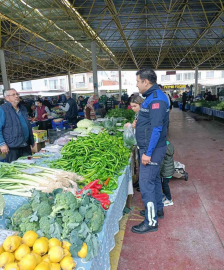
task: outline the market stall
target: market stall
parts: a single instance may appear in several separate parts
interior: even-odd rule
[[[52,152],[37,153],[31,158],[24,157],[12,164],[0,163],[1,179],[2,184],[0,191],[3,195],[5,202],[4,212],[0,219],[0,229],[10,228],[15,231],[19,231],[21,236],[32,228],[40,237],[44,236],[49,239],[55,237],[61,241],[65,239],[71,243],[70,251],[76,265],[76,269],[110,269],[110,259],[109,254],[115,245],[114,236],[119,230],[119,221],[122,217],[123,211],[132,181],[131,167],[129,163],[132,141],[127,149],[124,144],[121,126],[125,120],[120,117],[119,121],[113,118],[101,120],[102,124],[84,121],[71,135],[72,139],[67,136],[59,139],[55,142],[61,142],[65,146],[53,145],[48,145],[41,150],[56,151]],[[65,192],[66,198],[72,196],[80,202],[75,211],[81,218],[78,224],[73,223],[72,227],[65,228],[64,213],[57,209],[58,198]],[[104,217],[102,227],[96,229],[87,213],[93,203]],[[21,220],[16,225],[14,217],[22,207],[30,207],[28,221]],[[49,201],[49,212],[47,216],[41,214],[44,207],[39,206],[45,201],[35,201],[38,194],[46,194]],[[47,232],[42,227],[42,218],[48,219],[54,218]],[[87,243],[87,252],[84,257],[79,254],[85,243]],[[49,260],[51,248],[46,255]],[[3,266],[0,252],[0,267]],[[131,115],[129,111],[127,117],[131,119]],[[74,242],[74,235],[79,238]],[[62,219],[61,226],[58,219]],[[23,225],[24,221],[30,224]],[[71,182],[68,177],[73,178]],[[73,206],[71,202],[69,209]],[[74,134],[79,137],[74,138]]]

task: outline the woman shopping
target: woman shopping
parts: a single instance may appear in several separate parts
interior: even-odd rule
[[[85,116],[85,118],[91,120],[95,120],[96,118],[95,109],[94,111],[94,106],[93,106],[95,101],[94,97],[90,97],[88,100],[87,105],[86,105],[84,110]]]

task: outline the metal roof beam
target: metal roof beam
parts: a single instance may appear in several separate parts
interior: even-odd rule
[[[203,31],[199,36],[193,43],[190,47],[190,48],[186,53],[182,59],[175,65],[175,69],[179,64],[180,66],[180,64],[192,50],[198,43],[208,31],[210,28],[211,30],[212,25],[218,20],[223,13],[224,10],[220,10],[222,11],[219,11],[216,15],[211,21],[208,27],[207,25],[204,31],[203,29]]]
[[[139,68],[139,66],[136,60],[131,48],[125,35],[122,29],[122,26],[118,17],[117,18],[117,13],[116,8],[113,2],[113,0],[104,0],[111,15],[115,23],[122,38],[125,44],[129,54],[136,66],[138,70]]]

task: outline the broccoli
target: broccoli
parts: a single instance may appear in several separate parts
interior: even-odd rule
[[[37,212],[37,216],[40,218],[44,216],[48,216],[52,211],[52,207],[49,205],[48,201],[44,201],[39,204],[37,204],[34,200],[31,205],[32,205],[32,208],[35,213],[35,211]]]
[[[90,208],[87,211],[85,215],[85,221],[87,224],[90,230],[94,233],[100,232],[102,229],[102,228],[104,221],[105,215],[104,217],[104,212],[99,208],[95,205],[94,204],[90,204]]]
[[[37,230],[38,232],[39,226],[38,222],[30,222],[29,218],[23,218],[21,224],[19,226],[20,236],[22,233],[22,235],[26,232],[31,230],[36,232]]]
[[[63,216],[62,220],[64,224],[63,226],[73,227],[73,224],[77,224],[78,222],[78,224],[82,223],[83,219],[82,215],[77,211],[69,210],[65,210],[67,211],[64,211],[62,215],[63,215]]]
[[[53,211],[52,212],[50,215],[50,217],[54,217],[62,210],[68,210],[70,208],[74,210],[74,209],[78,207],[77,199],[76,198],[71,192],[66,192],[68,193],[60,193],[56,195],[55,205],[52,208]]]
[[[48,201],[48,194],[46,193],[40,192],[42,191],[34,190],[32,194],[31,203],[32,205],[33,201],[35,203],[39,203],[44,201]]]
[[[13,215],[11,219],[12,227],[13,230],[15,231],[19,231],[19,226],[22,222],[22,219],[25,218],[29,217],[33,212],[31,206],[29,204],[25,204],[21,206]]]
[[[40,229],[44,235],[46,237],[50,239],[51,237],[49,232],[50,230],[50,224],[51,226],[50,219],[46,216],[45,216],[41,218],[39,222]]]

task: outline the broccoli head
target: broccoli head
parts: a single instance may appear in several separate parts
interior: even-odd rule
[[[60,193],[56,195],[55,203],[51,210],[53,210],[50,216],[53,217],[54,217],[60,212],[63,210],[67,210],[71,207],[73,208],[70,208],[74,210],[74,206],[77,205],[78,205],[76,197],[70,192],[66,192],[68,193]]]
[[[51,236],[49,232],[50,230],[50,224],[51,226],[50,220],[47,216],[43,216],[45,217],[40,218],[39,223],[40,229],[46,238],[47,237],[49,240],[51,237]]]
[[[63,224],[64,226],[73,227],[75,223],[76,225],[78,222],[78,224],[82,223],[83,219],[82,215],[77,211],[69,210],[65,210],[67,211],[64,211],[62,215],[63,215],[62,220],[64,224]],[[77,224],[76,228],[78,226]]]
[[[36,232],[37,230],[38,232],[39,226],[38,222],[30,222],[30,219],[28,218],[23,218],[21,224],[19,226],[20,235],[25,233],[26,232],[31,230]]]
[[[92,212],[92,216],[90,220],[88,222],[86,219],[87,223],[87,224],[89,228],[93,233],[97,233],[101,231],[102,229],[102,227],[104,223],[104,219],[105,217],[103,211],[99,208],[97,208],[97,210]],[[88,215],[90,216],[90,212],[89,214],[87,210]]]
[[[33,201],[31,205],[32,205],[32,208],[34,212],[37,212],[37,216],[40,218],[44,216],[48,216],[52,211],[52,208],[48,202],[49,201],[44,201],[38,204],[34,201]]]
[[[22,219],[25,218],[29,217],[33,212],[31,206],[29,204],[25,204],[21,206],[13,215],[11,219],[12,225],[12,229],[16,231],[18,230],[19,232],[19,226],[22,222]]]

